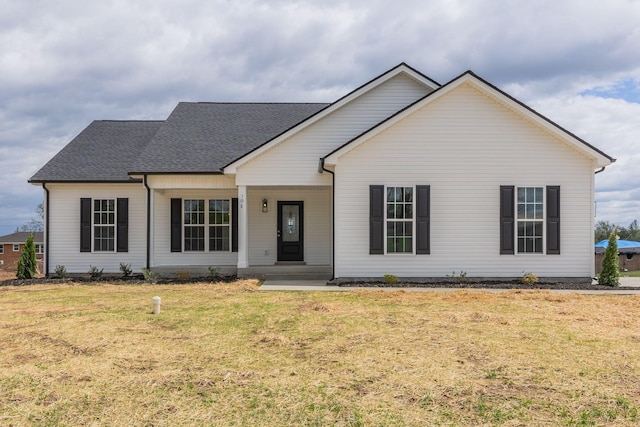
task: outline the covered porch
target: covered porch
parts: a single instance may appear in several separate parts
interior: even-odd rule
[[[149,180],[151,214],[149,263],[151,270],[160,276],[172,276],[180,272],[188,272],[193,276],[208,276],[212,267],[221,274],[268,279],[318,279],[327,280],[332,278],[333,229],[332,224],[332,192],[330,186],[235,186],[232,179],[224,176],[208,176],[190,180],[162,179]]]

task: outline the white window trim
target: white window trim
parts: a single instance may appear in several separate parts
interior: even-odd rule
[[[91,253],[102,254],[109,254],[117,252],[117,214],[118,210],[117,203],[117,198],[91,198]],[[95,200],[113,200],[114,204],[114,221],[113,225],[95,224]],[[113,227],[114,233],[114,243],[113,250],[95,250],[95,226],[108,226]]]
[[[417,255],[416,254],[416,185],[406,185],[398,184],[396,185],[384,185],[384,192],[383,214],[384,222],[383,230],[384,248],[384,255],[389,256],[400,256],[404,257]],[[387,233],[387,225],[389,220],[387,217],[387,188],[397,188],[399,187],[404,188],[412,188],[413,199],[412,202],[413,209],[412,210],[413,215],[411,220],[412,226],[412,252],[388,252],[387,247],[388,238]],[[397,222],[399,221],[391,219],[392,222]],[[406,220],[402,220],[400,221],[410,222]]]
[[[546,185],[520,185],[515,187],[515,195],[514,200],[515,204],[514,208],[515,216],[515,231],[514,236],[515,242],[514,241],[515,255],[520,256],[537,256],[546,255],[546,208],[547,204]],[[542,188],[542,198],[543,202],[542,211],[542,219],[536,220],[525,219],[521,220],[518,217],[518,189],[523,188]],[[531,222],[542,222],[542,252],[520,252],[518,249],[518,223],[522,221]]]
[[[0,254],[4,254],[4,244],[0,244]]]
[[[182,253],[228,253],[232,252],[232,234],[231,229],[232,207],[232,202],[231,198],[190,198],[186,197],[182,199],[181,223],[182,221]],[[209,217],[210,213],[209,206],[209,202],[212,200],[223,200],[229,202],[229,224],[210,224]],[[185,224],[184,217],[185,219],[185,200],[204,200],[204,224]],[[193,226],[204,227],[204,251],[186,250],[185,247],[185,226]],[[229,248],[228,250],[210,250],[210,226],[229,226],[229,240],[228,244]]]
[[[13,244],[13,252],[19,252],[20,250],[20,244]]]

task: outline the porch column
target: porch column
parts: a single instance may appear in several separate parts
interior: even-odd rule
[[[248,259],[248,210],[247,206],[248,202],[246,186],[240,185],[238,188],[238,259],[237,268],[246,268],[249,266]]]

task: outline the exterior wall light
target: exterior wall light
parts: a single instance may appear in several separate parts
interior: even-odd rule
[[[263,213],[267,213],[268,211],[268,201],[265,197],[265,199],[262,199],[262,211]]]

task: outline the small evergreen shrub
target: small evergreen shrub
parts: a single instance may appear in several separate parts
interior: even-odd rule
[[[99,280],[103,275],[103,270],[105,269],[100,269],[99,270],[97,266],[90,265],[89,274],[91,280]]]
[[[208,266],[209,276],[212,281],[219,279],[219,270],[216,268],[212,266]]]
[[[132,272],[131,264],[128,264],[121,262],[119,267],[121,272],[122,272],[124,278],[127,278],[131,276]]]
[[[610,235],[607,248],[606,248],[602,264],[602,270],[598,278],[598,284],[613,287],[619,286],[619,263],[618,256],[617,233],[617,228]]]
[[[35,251],[35,247],[33,239],[33,234],[31,234],[27,237],[19,258],[16,277],[19,279],[31,279],[35,277],[37,270],[37,261]]]
[[[64,265],[56,265],[55,270],[54,270],[57,277],[61,278],[63,279],[67,277],[68,275],[66,268]]]
[[[383,276],[383,280],[385,284],[392,285],[398,284],[400,280],[399,279],[397,276],[390,274],[386,274]]]

